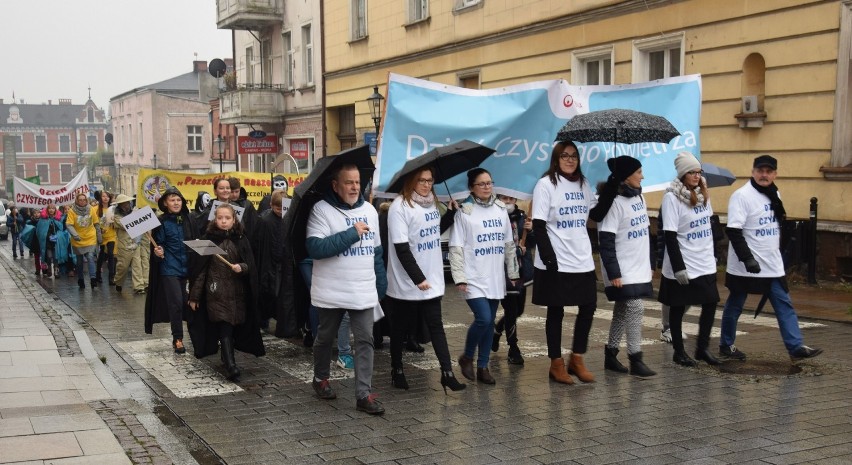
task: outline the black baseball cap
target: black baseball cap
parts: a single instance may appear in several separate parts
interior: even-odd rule
[[[755,158],[753,164],[753,168],[757,168],[765,166],[770,168],[773,170],[777,170],[777,160],[773,157],[769,155],[762,155]]]

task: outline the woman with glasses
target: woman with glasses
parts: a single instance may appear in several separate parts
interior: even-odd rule
[[[413,317],[422,314],[431,337],[432,345],[441,367],[441,384],[445,392],[448,387],[454,392],[466,388],[454,376],[441,313],[441,302],[444,291],[443,263],[440,242],[441,233],[452,225],[455,211],[449,208],[443,216],[439,213],[437,200],[433,190],[434,178],[432,169],[428,167],[408,175],[404,183],[401,194],[390,205],[387,218],[388,240],[392,245],[388,249],[388,279],[387,300],[389,304],[391,329],[391,382],[394,387],[407,390],[409,386],[404,374],[402,362],[403,345]]]
[[[488,368],[497,308],[500,302],[506,295],[506,272],[513,286],[517,284],[519,273],[512,231],[506,205],[497,199],[494,193],[491,174],[483,168],[475,168],[467,172],[470,196],[461,203],[449,241],[449,252],[452,277],[457,288],[464,296],[474,316],[474,321],[468,329],[464,351],[458,360],[463,375],[468,379],[491,385],[496,383]],[[477,356],[475,375],[473,368],[475,352]]]
[[[598,203],[589,183],[582,174],[577,146],[571,141],[556,142],[552,151],[549,168],[534,188],[532,206],[533,230],[535,234],[537,250],[534,265],[535,269],[532,302],[547,307],[546,325],[545,329],[550,363],[549,378],[557,382],[569,385],[575,383],[568,373],[574,374],[583,382],[594,382],[594,375],[585,368],[583,357],[588,347],[588,339],[596,306],[597,289],[591,243],[587,231],[588,212]],[[563,306],[579,306],[579,311],[575,321],[572,349],[567,369],[561,353]]]
[[[684,366],[693,367],[697,364],[684,350],[681,328],[686,307],[690,305],[701,305],[699,331],[696,344],[695,358],[716,366],[719,362],[708,350],[710,333],[713,325],[716,306],[720,299],[716,283],[716,264],[711,219],[713,212],[706,183],[703,179],[700,162],[690,152],[680,152],[675,159],[676,177],[667,189],[662,201],[660,213],[662,217],[665,251],[658,300],[663,304],[670,306],[670,326],[674,352],[673,361]]]

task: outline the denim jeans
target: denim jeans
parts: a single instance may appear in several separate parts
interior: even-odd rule
[[[769,300],[772,305],[779,327],[783,341],[789,353],[804,344],[798,323],[798,319],[788,292],[784,290],[779,279],[773,279],[770,287]],[[722,319],[720,345],[729,346],[734,344],[738,319],[742,312],[744,303],[747,297],[746,293],[735,292],[731,291],[724,307]]]
[[[20,256],[23,257],[24,253],[24,245],[20,237],[20,233],[12,233],[12,246],[13,256],[17,257],[18,253],[16,251],[16,245],[20,252]]]
[[[498,299],[489,299],[482,297],[466,300],[474,315],[474,320],[468,330],[465,344],[464,353],[466,357],[473,358],[475,352],[478,346],[478,355],[476,360],[478,368],[486,368],[488,365],[493,337],[493,331],[497,308],[500,302]]]
[[[345,313],[341,321],[337,336],[338,356],[351,355],[352,351],[349,335],[350,331],[350,318],[348,313]],[[311,287],[312,277],[312,261],[303,261],[299,263],[299,268],[309,292]],[[319,316],[315,306],[310,305],[308,312],[310,328],[312,335],[316,338],[318,332]]]
[[[96,278],[96,258],[95,254],[91,252],[88,252],[84,254],[76,254],[77,261],[76,266],[76,271],[78,280],[84,279],[84,261],[88,263],[89,275],[92,279]]]

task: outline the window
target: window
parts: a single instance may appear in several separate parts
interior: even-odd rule
[[[36,148],[36,152],[42,153],[47,152],[46,141],[46,136],[44,135],[36,135],[35,138]]]
[[[22,164],[17,164],[16,167],[16,176],[19,178],[24,178],[26,177],[26,173],[25,166]]]
[[[341,150],[343,150],[354,147],[356,143],[355,116],[355,105],[350,105],[338,108],[339,131],[338,136],[341,146]]]
[[[313,77],[313,51],[312,46],[311,25],[302,26],[303,61],[303,81],[306,86],[313,85],[314,82]]]
[[[287,89],[294,89],[294,52],[292,45],[291,33],[289,31],[282,34],[282,44],[285,56],[284,71],[284,84]]]
[[[72,164],[68,164],[62,163],[64,164],[60,164],[60,183],[68,183],[73,179],[73,175]]]
[[[254,84],[254,66],[253,47],[246,47],[245,70],[246,75],[245,79],[246,84]]]
[[[121,154],[124,155],[125,151],[125,129],[124,125],[121,125],[120,130],[120,140],[118,145],[119,145],[121,150]]]
[[[575,85],[607,85],[612,84],[613,62],[613,48],[610,44],[606,46],[596,47],[572,52],[572,61],[571,82]]]
[[[70,141],[70,135],[60,135],[59,140],[60,152],[71,152]]]
[[[459,76],[459,86],[464,88],[473,89],[480,89],[480,78],[479,74],[467,74],[469,75]]]
[[[49,174],[50,172],[48,164],[36,164],[36,172],[40,179],[40,184],[50,184],[50,178]]]
[[[353,41],[367,37],[367,6],[366,4],[367,0],[351,0],[351,38]]]
[[[299,138],[297,139],[289,139],[288,142],[291,155],[296,162],[299,172],[306,172],[310,171],[313,165],[314,157],[314,138]]]
[[[133,150],[132,129],[132,124],[128,124],[127,127],[128,131],[127,140],[128,153],[131,155],[133,154]]]
[[[408,22],[412,23],[424,20],[424,19],[428,18],[428,0],[408,0]]]
[[[91,135],[87,135],[87,152],[97,152],[98,146],[97,136],[95,135],[89,134]]]
[[[15,149],[16,153],[20,153],[23,152],[23,145],[22,136],[20,135],[12,135],[13,140],[14,138]]]
[[[482,3],[482,0],[455,0],[455,5],[454,9],[457,9],[455,10],[466,8],[477,5]]]
[[[261,83],[268,85],[272,83],[272,53],[271,41],[268,39],[263,39],[260,44],[261,58]]]
[[[91,123],[92,122],[94,122],[94,109],[90,107],[87,110],[87,121]]]
[[[683,75],[682,60],[684,45],[684,33],[678,33],[660,37],[634,41],[633,54],[633,82],[641,82]]]
[[[139,121],[138,138],[138,151],[140,155],[143,153],[143,123]]]
[[[202,126],[187,126],[187,148],[188,152],[203,152],[202,137]]]
[[[849,103],[852,92],[852,42],[852,3],[848,0],[842,0],[841,7],[840,30],[838,40],[838,54],[836,78],[836,90],[834,98],[834,111],[831,156],[828,165],[821,170],[827,178],[841,180],[850,180],[848,172],[844,175],[845,167],[852,165],[852,107]],[[833,168],[836,170],[828,170],[824,168]]]

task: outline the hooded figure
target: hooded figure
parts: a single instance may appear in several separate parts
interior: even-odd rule
[[[158,207],[163,213],[158,217],[161,224],[152,231],[152,237],[159,247],[151,246],[149,273],[149,291],[146,297],[145,308],[145,332],[151,335],[154,323],[170,322],[172,326],[173,344],[176,353],[184,353],[183,342],[183,323],[188,311],[185,286],[193,258],[192,253],[182,242],[197,238],[197,231],[191,218],[184,198],[176,187],[168,187],[158,201]],[[166,201],[173,196],[178,196],[182,203],[180,210],[176,213],[169,212]]]
[[[113,201],[104,218],[104,222],[107,226],[115,231],[116,243],[116,255],[117,261],[114,282],[116,291],[121,292],[128,269],[132,271],[132,281],[134,292],[139,295],[145,293],[149,285],[148,276],[149,276],[150,250],[147,244],[141,243],[142,236],[133,239],[127,232],[121,221],[124,217],[132,213],[134,199],[124,194],[119,194]]]

